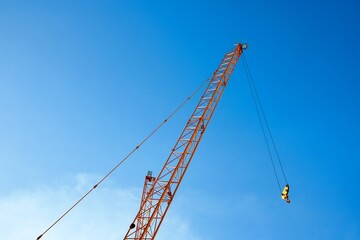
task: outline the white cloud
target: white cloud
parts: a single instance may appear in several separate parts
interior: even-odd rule
[[[65,184],[52,187],[44,187],[30,190],[13,192],[6,196],[0,198],[0,240],[34,240],[90,188],[97,178],[93,176],[84,174],[79,174],[75,179],[75,184]],[[104,187],[102,186],[91,194],[47,233],[41,240],[96,240],[100,239],[113,240],[123,239],[129,225],[133,219],[139,207],[139,198],[141,193],[141,189],[123,189],[112,187]],[[158,234],[157,240],[164,240],[168,239],[177,240],[200,240],[191,231],[189,223],[185,220],[177,213],[172,211],[164,221],[163,225]]]

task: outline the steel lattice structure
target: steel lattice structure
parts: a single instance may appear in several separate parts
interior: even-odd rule
[[[238,61],[243,51],[248,46],[238,43],[234,49],[226,54],[222,60],[218,68],[214,73],[206,89],[171,152],[158,177],[155,178],[148,174],[145,179],[144,189],[140,209],[125,236],[123,240],[152,240],[154,239],[177,191],[201,139],[209,123],[227,84]]]

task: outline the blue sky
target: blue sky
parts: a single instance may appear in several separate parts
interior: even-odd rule
[[[182,1],[178,3],[157,1],[0,1],[0,237],[6,240],[34,239],[131,150],[199,85],[214,72],[223,55],[239,41],[250,44],[245,54],[255,81],[291,186],[291,204],[285,204],[280,198],[241,61],[236,69],[159,233],[158,240],[249,239],[360,239],[360,210],[358,204],[360,118],[359,112],[360,46],[360,8],[357,1],[298,1]],[[173,119],[76,209],[42,239],[121,239],[137,211],[144,177],[148,169],[157,175],[197,101],[198,95]]]

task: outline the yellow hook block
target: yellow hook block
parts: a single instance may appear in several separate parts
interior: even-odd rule
[[[288,203],[290,203],[290,200],[288,196],[289,192],[289,186],[290,185],[286,184],[282,192],[282,196],[281,194],[282,199],[283,199]]]

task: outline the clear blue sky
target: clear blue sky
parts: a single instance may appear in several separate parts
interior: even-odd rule
[[[188,1],[74,1],[0,1],[0,238],[6,240],[34,239],[133,148],[202,82],[214,72],[223,55],[238,42],[248,42],[249,48],[245,53],[254,78],[291,186],[291,204],[284,203],[280,198],[241,62],[236,69],[160,231],[159,240],[290,239],[348,240],[360,239],[359,178],[360,160],[359,94],[360,66],[360,6],[356,0],[330,1]],[[68,239],[122,239],[138,208],[144,176],[149,169],[157,175],[197,101],[198,95],[193,101],[87,199],[43,238],[47,240]]]

